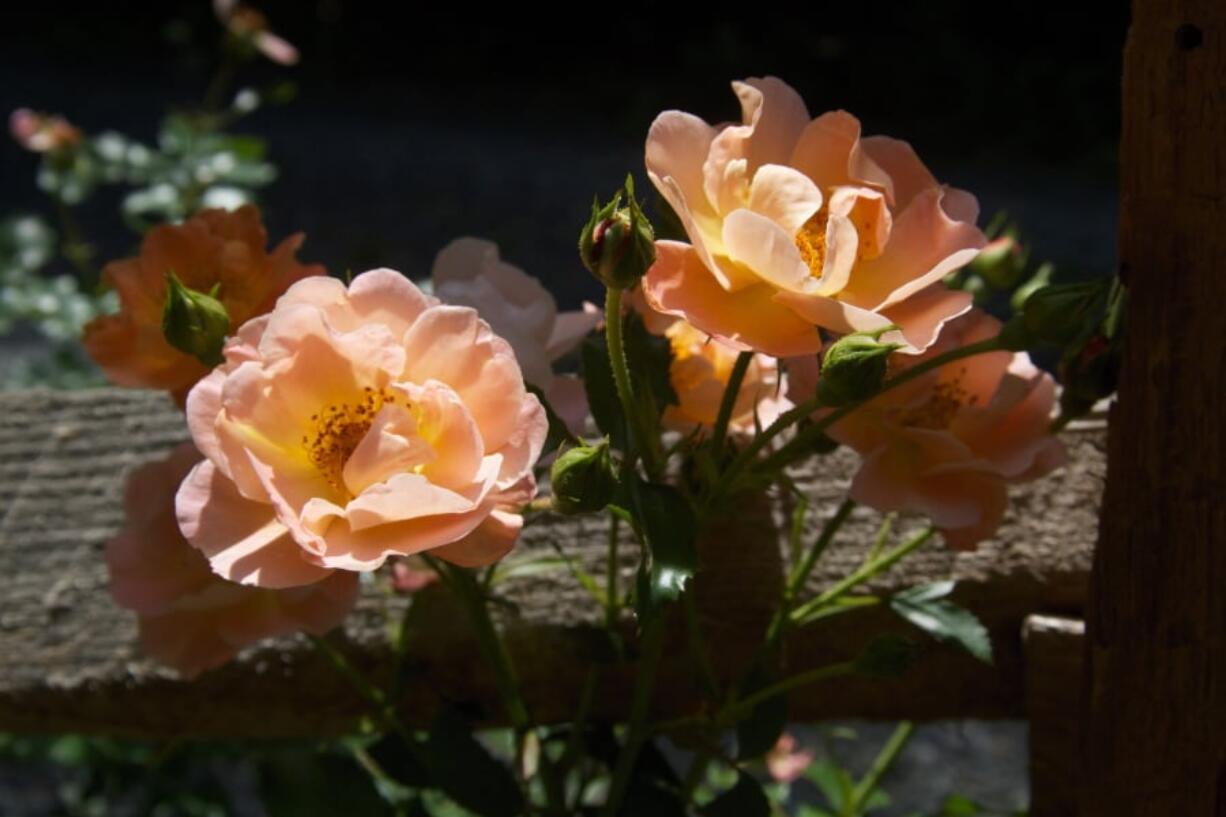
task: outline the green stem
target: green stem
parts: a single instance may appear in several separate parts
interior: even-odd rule
[[[874,398],[956,360],[1001,349],[998,337],[985,340],[949,351],[912,366],[882,384],[881,388],[871,397],[845,405],[820,418],[760,464],[760,468],[768,470],[785,466],[795,459],[808,454],[812,441],[824,433],[829,427]],[[712,493],[710,502],[716,502],[732,487],[741,473],[751,466],[756,456],[776,437],[792,425],[808,417],[823,405],[816,397],[783,414],[752,441],[731,463]]]
[[[616,630],[620,609],[620,599],[618,585],[619,564],[618,555],[620,524],[620,518],[610,513],[610,522],[606,569],[606,607],[605,611],[606,627],[611,633]]]
[[[712,455],[717,467],[722,460],[722,453],[726,438],[729,424],[741,387],[749,366],[753,358],[753,352],[743,351],[738,355],[723,393],[712,435]]]
[[[663,616],[657,614],[646,624],[642,644],[642,656],[632,703],[627,735],[616,762],[607,797],[602,813],[606,817],[613,817],[617,814],[629,783],[639,753],[648,736],[647,717],[655,680],[663,649]]]
[[[881,779],[893,764],[913,734],[915,726],[912,721],[902,721],[896,728],[890,738],[875,759],[869,771],[856,787],[844,813],[844,817],[854,817],[860,814],[869,798],[879,785]]]
[[[873,578],[888,569],[927,542],[935,532],[934,527],[929,527],[906,542],[882,556],[871,560],[815,598],[795,608],[792,612],[791,617],[794,623],[801,623],[809,616],[842,596],[851,589]]]
[[[763,688],[738,700],[721,713],[719,720],[724,723],[735,723],[753,711],[756,706],[768,700],[797,688],[833,678],[854,673],[856,669],[855,661],[848,661],[825,666],[797,674],[774,684]]]
[[[629,374],[622,333],[622,289],[607,288],[606,293],[605,315],[606,329],[606,339],[611,368],[618,397],[629,427],[631,443],[638,450],[650,477],[659,474],[661,467],[659,451],[644,421],[634,394]]]
[[[794,570],[785,589],[783,600],[769,628],[764,646],[769,647],[777,643],[785,631],[789,622],[792,604],[803,589],[816,564],[857,504],[849,498],[844,500],[835,513],[825,524],[816,542],[805,555],[804,559]]]
[[[422,554],[427,563],[448,581],[467,610],[481,651],[493,670],[500,697],[507,716],[514,728],[521,732],[531,727],[531,721],[525,704],[520,693],[518,681],[510,656],[492,621],[485,601],[485,597],[473,576],[467,569],[446,565],[433,557]]]

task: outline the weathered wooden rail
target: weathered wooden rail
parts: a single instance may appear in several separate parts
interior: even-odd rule
[[[140,736],[283,736],[337,733],[351,728],[365,706],[303,640],[283,639],[253,650],[226,667],[186,683],[139,655],[134,617],[111,602],[101,549],[122,523],[121,489],[127,470],[162,454],[187,436],[181,415],[159,395],[118,390],[35,392],[0,394],[0,730],[30,732],[80,731]],[[1024,660],[1023,621],[1036,612],[1079,618],[1084,601],[1103,473],[1102,428],[1094,425],[1065,432],[1072,464],[1045,480],[1014,490],[1011,513],[999,536],[974,553],[953,553],[934,546],[880,579],[880,590],[947,578],[959,580],[958,599],[977,613],[992,631],[997,661],[990,667],[936,645],[901,679],[836,681],[793,695],[792,714],[798,720],[853,716],[885,718],[1025,717],[1029,711],[1051,722],[1075,719],[1078,640],[1064,637],[1054,654],[1043,635],[1029,638],[1032,661]],[[596,716],[624,716],[631,678],[623,668],[603,663],[597,606],[566,571],[507,581],[505,625],[531,708],[543,720],[561,719],[572,713],[592,660],[600,666]],[[772,605],[771,570],[779,567],[777,539],[785,508],[760,509],[707,544],[724,555],[707,559],[703,597],[704,622],[717,635],[719,668],[729,671],[756,640],[762,613]],[[402,705],[409,720],[424,721],[443,698],[496,708],[493,683],[483,666],[462,615],[448,611],[445,592],[421,596],[423,608],[440,608],[414,626],[410,644],[415,668]],[[907,628],[884,611],[870,610],[831,626],[813,626],[792,639],[787,660],[794,671],[852,655],[873,631]],[[352,659],[377,676],[389,670],[388,624],[406,603],[371,581],[345,630]],[[602,519],[544,517],[527,527],[518,553],[559,546],[596,575],[602,575],[607,528]],[[838,452],[799,477],[818,509],[812,527],[841,500],[855,458]],[[858,510],[812,580],[817,587],[850,570],[878,522],[876,514]],[[658,715],[684,714],[694,703],[681,642],[665,667],[655,705]],[[631,545],[623,547],[627,579],[635,554]]]

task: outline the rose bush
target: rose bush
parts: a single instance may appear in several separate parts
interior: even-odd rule
[[[202,455],[188,442],[175,449],[168,458],[144,465],[129,476],[125,492],[126,521],[123,530],[105,547],[111,592],[117,603],[138,613],[141,646],[146,653],[189,677],[226,663],[244,647],[270,637],[301,631],[321,635],[338,625],[355,604],[358,586],[357,574],[341,571],[322,574],[318,582],[299,587],[274,590],[237,585],[214,574],[207,559],[183,538],[175,518],[175,490]]]
[[[425,552],[468,567],[493,562],[511,549],[523,519],[509,510],[534,495],[533,473],[548,427],[541,403],[526,391],[512,348],[469,308],[440,304],[394,270],[380,269],[357,276],[348,287],[332,278],[313,277],[298,282],[283,295],[270,314],[246,323],[225,346],[225,362],[193,389],[187,400],[188,423],[194,440],[207,459],[192,470],[177,496],[178,517],[185,537],[208,557],[214,570],[234,582],[284,588],[316,581],[334,569],[375,570],[390,556]]]
[[[913,353],[929,347],[943,323],[970,308],[970,296],[941,286],[941,278],[971,260],[986,240],[974,223],[979,209],[971,194],[940,185],[905,142],[881,136],[861,138],[858,119],[840,110],[811,119],[801,97],[780,79],[769,77],[732,83],[742,105],[743,123],[717,128],[690,114],[666,110],[653,123],[646,142],[646,168],[653,183],[679,216],[691,243],[657,241],[657,260],[644,279],[644,291],[655,308],[685,318],[700,329],[741,347],[783,357],[816,353],[822,342],[815,326],[838,333],[875,330],[895,323]]]
[[[207,293],[217,287],[216,297],[227,310],[232,328],[268,311],[290,284],[305,277],[324,275],[322,266],[300,264],[294,256],[305,238],[299,233],[284,240],[270,253],[266,250],[267,235],[256,207],[248,205],[233,211],[215,209],[203,210],[180,225],[161,225],[150,230],[143,239],[139,256],[108,263],[102,272],[103,283],[115,289],[120,299],[120,312],[99,317],[85,327],[83,341],[86,350],[113,383],[124,386],[169,390],[180,404],[192,386],[209,371],[198,359],[171,346],[163,335],[162,312],[167,291],[166,276],[172,272],[189,288]]]
[[[1051,376],[1034,366],[1027,354],[997,351],[957,360],[878,396],[830,427],[829,436],[859,452],[864,457],[850,487],[850,498],[883,511],[909,511],[927,514],[952,548],[970,549],[997,531],[1007,505],[1006,484],[1032,480],[1048,473],[1065,462],[1064,445],[1048,432],[1056,399],[1055,384]],[[891,366],[893,375],[944,352],[997,336],[1001,323],[985,313],[976,310],[946,325],[939,340],[923,356],[892,355]],[[805,397],[795,391],[804,387],[799,377],[791,382],[795,400]]]

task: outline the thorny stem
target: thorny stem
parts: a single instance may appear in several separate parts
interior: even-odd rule
[[[749,366],[753,358],[753,353],[749,351],[743,351],[738,356],[734,365],[723,393],[712,435],[712,457],[717,466],[722,461],[722,453],[727,434],[728,428],[738,395]]]
[[[637,449],[650,477],[660,473],[662,466],[656,440],[651,436],[635,398],[629,374],[622,333],[622,290],[609,287],[606,291],[605,317],[607,346],[611,368],[619,400],[629,426],[632,446]]]

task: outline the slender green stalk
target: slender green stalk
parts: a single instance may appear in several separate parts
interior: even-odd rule
[[[753,352],[747,351],[742,351],[737,358],[723,393],[712,435],[712,455],[717,467],[722,460],[722,454],[726,439],[728,428],[738,395],[749,366],[753,358]]]
[[[904,721],[899,723],[892,735],[875,759],[869,771],[855,788],[852,797],[848,800],[842,817],[855,817],[861,813],[869,798],[879,785],[881,779],[893,764],[913,734],[915,726],[912,721]]]
[[[481,589],[472,575],[468,570],[447,565],[428,555],[422,554],[428,564],[447,580],[467,610],[481,651],[493,670],[498,691],[508,718],[517,731],[522,731],[531,727],[531,721],[525,704],[520,693],[518,681],[510,656],[492,621]]]
[[[806,553],[803,560],[795,567],[785,588],[783,599],[770,625],[762,650],[768,649],[777,644],[788,626],[792,606],[795,600],[804,587],[816,564],[854,508],[856,503],[849,498],[844,500],[831,518],[827,520],[815,543]]]
[[[616,629],[620,608],[620,598],[618,584],[618,579],[620,568],[618,557],[619,537],[621,519],[615,515],[610,514],[610,522],[606,569],[606,590],[605,609],[606,629],[612,631]]]
[[[606,340],[611,368],[618,397],[628,424],[632,441],[643,461],[649,475],[658,474],[662,466],[656,441],[652,437],[645,423],[634,394],[629,374],[622,332],[622,291],[609,287],[606,291],[605,318],[606,324]]]
[[[768,686],[738,700],[722,712],[719,717],[720,722],[732,724],[738,722],[742,717],[751,713],[756,706],[763,702],[797,688],[855,672],[856,666],[854,660],[829,665],[800,673]]]
[[[898,547],[875,559],[870,560],[855,571],[813,599],[795,608],[791,615],[794,623],[801,623],[811,615],[842,596],[851,589],[873,578],[888,569],[927,542],[935,532],[934,527],[929,527]]]
[[[625,742],[618,755],[610,784],[607,798],[602,811],[603,817],[613,817],[617,814],[629,783],[639,753],[648,735],[646,720],[663,647],[663,617],[657,614],[647,623],[642,643],[642,653]]]
[[[773,469],[780,468],[809,453],[813,441],[834,424],[875,397],[943,366],[960,359],[1001,349],[998,337],[954,349],[913,366],[884,382],[878,392],[869,398],[845,405],[822,417],[761,463],[759,467],[769,472]],[[712,493],[709,501],[715,503],[732,487],[743,472],[752,466],[757,455],[776,437],[792,425],[808,417],[823,406],[816,396],[785,413],[759,434],[731,463]]]

